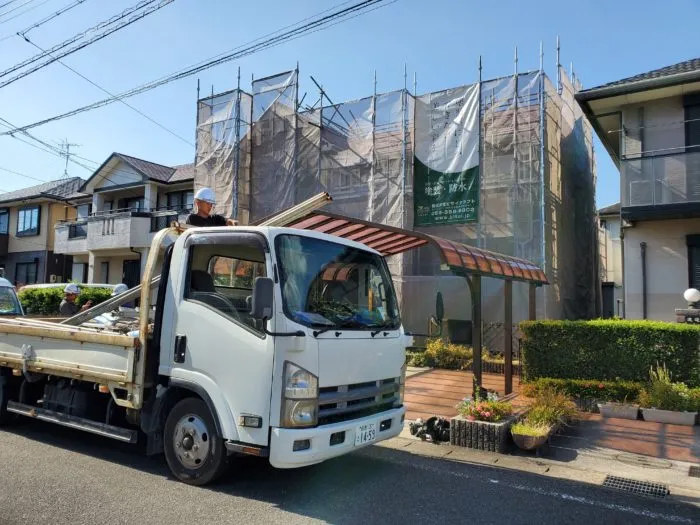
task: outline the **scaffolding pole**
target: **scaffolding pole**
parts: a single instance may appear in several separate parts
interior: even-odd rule
[[[376,115],[377,107],[376,103],[377,93],[377,73],[375,68],[374,75],[374,83],[372,101],[372,152],[370,172],[369,190],[369,220],[374,221],[375,176],[376,154],[376,145],[375,141],[376,137]]]
[[[540,120],[539,124],[540,130],[540,164],[539,168],[540,174],[540,192],[541,232],[541,237],[540,241],[541,251],[541,262],[543,270],[546,274],[551,272],[546,259],[546,248],[547,244],[545,236],[547,231],[546,224],[545,193],[546,188],[545,181],[545,95],[544,54],[542,41],[540,42],[540,62],[539,85],[539,98]],[[542,304],[543,312],[542,318],[547,318],[547,307],[548,301],[544,291]]]
[[[482,126],[483,122],[482,113],[483,106],[482,101],[482,57],[480,54],[478,64],[478,123],[478,134],[479,132],[478,145],[479,171],[478,173],[479,187],[477,202],[478,207],[477,216],[477,246],[483,249],[483,236],[481,214],[484,207],[481,200],[484,176],[483,163],[483,134]]]
[[[513,157],[515,200],[512,207],[517,211],[515,217],[517,218],[517,212],[519,210],[521,197],[520,195],[521,191],[520,184],[518,160],[518,139],[517,135],[518,125],[518,97],[519,93],[518,82],[518,51],[516,45],[514,56],[514,87],[513,116]],[[514,221],[511,226],[513,229],[513,240],[514,238],[513,253],[514,256],[520,256],[520,248],[515,229]]]
[[[233,205],[232,214],[234,219],[239,219],[239,201],[239,177],[240,155],[240,120],[241,102],[240,79],[240,67],[238,67],[237,80],[236,102],[235,111],[236,116],[235,127],[235,137],[234,168],[233,191]]]
[[[404,88],[402,92],[402,140],[401,163],[401,218],[399,227],[404,228],[406,227],[406,175],[407,137],[408,118],[407,109],[407,66],[405,62],[404,67]]]

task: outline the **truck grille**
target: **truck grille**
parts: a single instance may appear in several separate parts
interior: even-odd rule
[[[385,411],[393,407],[399,396],[399,378],[390,378],[381,380],[334,387],[325,387],[320,389],[319,404],[319,424],[321,425],[339,422],[362,417]]]

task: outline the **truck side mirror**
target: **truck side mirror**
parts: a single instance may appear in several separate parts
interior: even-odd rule
[[[274,284],[272,278],[262,277],[257,277],[254,284],[252,298],[251,316],[255,319],[261,320],[264,319],[271,319],[273,310]]]

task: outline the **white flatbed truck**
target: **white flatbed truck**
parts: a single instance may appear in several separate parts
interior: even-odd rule
[[[130,331],[81,322],[80,326],[24,318],[0,319],[0,424],[10,424],[18,414],[132,443],[145,438],[147,454],[164,453],[172,474],[185,483],[202,485],[216,480],[236,453],[267,457],[275,468],[292,468],[315,464],[400,434],[404,423],[405,348],[412,342],[401,326],[396,297],[388,268],[381,255],[361,244],[319,233],[280,227],[171,228],[156,233],[146,264],[139,295],[139,315]],[[125,294],[123,301],[134,299],[134,292]],[[75,316],[87,321],[90,311]]]

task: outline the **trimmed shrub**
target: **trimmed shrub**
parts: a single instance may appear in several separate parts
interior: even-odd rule
[[[534,398],[541,392],[551,389],[556,390],[574,398],[583,399],[594,399],[599,401],[630,402],[636,401],[644,387],[644,383],[628,381],[607,381],[591,380],[544,378],[540,378],[522,386],[523,395]]]
[[[28,289],[20,291],[18,295],[20,301],[26,313],[33,315],[55,316],[59,316],[59,307],[64,296],[63,287],[52,287],[50,288],[40,288]],[[111,296],[112,290],[108,288],[83,288],[80,294],[76,300],[76,304],[80,307],[84,305],[88,300],[92,300],[93,306],[99,304],[107,299]]]
[[[596,320],[592,321],[528,321],[520,324],[523,337],[521,344],[521,353],[523,364],[523,376],[527,381],[543,377],[570,379],[597,378],[601,380],[616,380],[647,381],[650,367],[663,362],[677,381],[682,381],[692,386],[700,385],[700,327],[676,323],[617,320]]]
[[[448,343],[441,339],[434,339],[429,341],[423,355],[423,366],[427,366],[437,368],[455,370],[466,370],[471,367],[473,359],[473,353],[471,348],[466,346]]]

